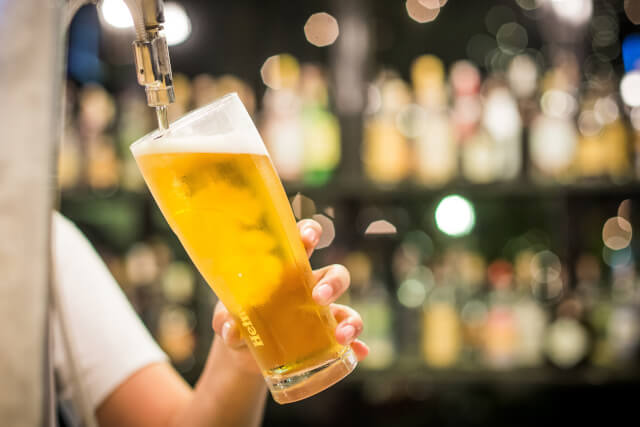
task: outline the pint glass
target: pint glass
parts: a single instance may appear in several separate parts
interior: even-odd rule
[[[310,266],[284,190],[262,141],[250,117],[236,94],[230,94],[179,119],[165,132],[155,131],[134,143],[131,150],[154,198],[168,223],[205,279],[236,320],[252,354],[261,369],[274,400],[280,403],[287,403],[306,398],[325,389],[349,374],[356,366],[356,359],[350,348],[338,344],[335,338],[336,323],[328,308],[315,303],[311,295],[314,284]]]

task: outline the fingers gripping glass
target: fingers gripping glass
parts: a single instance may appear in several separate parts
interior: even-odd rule
[[[168,223],[207,282],[236,319],[252,354],[260,367],[274,399],[281,404],[303,399],[321,391],[348,375],[356,365],[356,359],[350,348],[338,344],[335,338],[335,321],[328,308],[316,304],[310,295],[315,281],[285,193],[258,132],[237,95],[231,94],[188,114],[171,125],[169,131],[151,133],[134,143],[131,149],[147,184]]]

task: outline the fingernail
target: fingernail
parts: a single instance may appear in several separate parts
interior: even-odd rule
[[[341,332],[344,337],[345,341],[348,342],[352,341],[354,337],[356,332],[355,328],[351,325],[344,325],[346,326],[341,327]]]
[[[314,288],[313,293],[314,298],[319,304],[324,305],[328,304],[331,297],[333,293],[333,290],[331,286],[327,284],[320,284]]]
[[[315,243],[317,239],[317,235],[316,231],[312,228],[310,227],[306,227],[303,232],[303,237],[307,240],[312,244],[316,244]]]
[[[228,341],[229,335],[231,331],[232,326],[230,322],[228,321],[223,324],[222,331],[221,330],[222,337],[225,342]]]

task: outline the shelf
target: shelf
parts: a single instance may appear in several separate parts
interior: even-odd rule
[[[640,182],[629,182],[622,184],[616,184],[604,181],[593,181],[570,184],[536,184],[529,181],[518,181],[484,184],[454,183],[438,188],[427,188],[412,184],[405,183],[387,187],[377,186],[369,182],[365,183],[354,181],[334,181],[323,187],[313,187],[301,185],[297,183],[285,183],[286,192],[290,195],[301,193],[310,198],[328,202],[353,201],[380,202],[400,202],[409,200],[420,201],[426,201],[446,194],[459,193],[471,198],[484,199],[509,199],[574,197],[578,198],[603,197],[630,197],[640,195]]]
[[[372,370],[360,367],[349,377],[349,381],[356,383],[364,383],[374,385],[383,385],[404,384],[438,386],[489,385],[503,386],[518,385],[540,386],[549,385],[562,385],[566,386],[585,385],[597,385],[617,383],[640,383],[640,369],[636,366],[632,366],[627,369],[621,368],[604,368],[588,367],[565,370],[551,367],[521,368],[506,370],[474,370],[454,369],[436,370],[426,367],[415,366],[413,367],[393,367],[382,370]]]

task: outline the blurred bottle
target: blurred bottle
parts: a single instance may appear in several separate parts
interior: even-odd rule
[[[286,181],[300,181],[303,173],[304,149],[304,132],[300,117],[303,102],[297,92],[300,78],[300,67],[297,60],[292,55],[282,54],[277,61],[271,61],[269,67],[269,75],[279,83],[276,89],[268,88],[265,93],[263,101],[264,109],[261,124],[261,132],[272,160],[281,178]]]
[[[253,89],[242,79],[234,75],[226,74],[217,78],[215,85],[215,97],[216,99],[224,96],[230,93],[237,93],[248,113],[252,116],[255,114],[256,104],[256,98]]]
[[[460,287],[458,289],[458,298],[461,309],[460,316],[463,335],[463,348],[460,360],[462,365],[470,368],[474,368],[482,364],[482,358],[488,310],[486,298],[486,293],[483,288],[485,284],[486,261],[480,253],[469,251],[460,251],[458,258],[456,268],[459,274]]]
[[[382,186],[392,186],[407,178],[410,168],[410,149],[408,141],[396,125],[397,114],[410,103],[411,97],[409,89],[405,82],[393,75],[383,74],[375,84],[379,91],[381,100],[380,109],[371,116],[366,119],[365,123],[363,147],[363,157],[365,173],[369,179]]]
[[[356,251],[348,254],[344,260],[344,264],[349,270],[351,274],[351,286],[349,292],[350,299],[349,304],[360,313],[366,326],[360,337],[370,348],[370,355],[360,363],[365,367],[371,369],[383,369],[391,365],[395,359],[395,349],[392,330],[393,323],[391,305],[388,293],[380,280],[373,276],[371,260],[365,253]]]
[[[162,348],[170,358],[173,363],[180,364],[191,361],[193,361],[193,354],[196,344],[196,337],[194,332],[195,324],[195,315],[192,311],[180,306],[168,305],[162,309],[160,313],[156,335],[158,342]]]
[[[328,110],[328,92],[326,79],[323,70],[318,66],[307,64],[302,67],[301,79],[302,113],[302,122],[304,142],[303,179],[306,184],[317,186],[325,184],[331,177],[340,160],[340,128],[337,118]]]
[[[578,121],[578,127],[580,135],[575,164],[576,172],[580,178],[609,178],[616,181],[629,177],[631,173],[630,150],[629,144],[628,131],[620,116],[619,106],[613,95],[613,88],[600,88],[589,90],[582,96]]]
[[[575,294],[570,294],[562,300],[556,309],[556,318],[550,325],[546,332],[545,343],[545,348],[546,354],[550,361],[558,367],[565,369],[570,369],[584,362],[588,356],[591,344],[589,333],[584,318],[584,305],[580,297]]]
[[[429,187],[442,186],[455,177],[458,165],[457,150],[447,109],[447,94],[445,84],[445,73],[443,64],[438,58],[432,55],[422,55],[415,59],[411,68],[411,74],[416,104],[404,111],[405,115],[411,115],[409,124],[410,130],[404,134],[415,139],[415,173],[417,181],[421,184]]]
[[[570,169],[574,161],[577,145],[578,136],[574,120],[577,109],[577,102],[574,94],[576,91],[571,64],[550,69],[544,76],[541,87],[542,93],[540,100],[541,113],[532,121],[529,138],[529,155],[531,162],[531,177],[538,181],[556,181],[567,182],[574,179]]]
[[[425,363],[429,366],[435,368],[446,368],[454,366],[458,362],[462,348],[462,333],[460,321],[456,307],[455,287],[440,283],[429,293],[424,307],[422,337],[422,350]]]
[[[116,153],[114,140],[110,136],[104,135],[91,138],[86,141],[87,145],[87,177],[90,187],[97,190],[105,190],[117,188],[119,182],[121,162]]]
[[[96,85],[87,85],[82,89],[79,99],[79,126],[80,136],[86,145],[87,161],[86,173],[89,184],[92,188],[100,190],[115,188],[119,183],[120,160],[117,155],[114,141],[107,129],[112,123],[116,114],[116,105],[111,95],[103,87]]]
[[[534,253],[526,249],[516,254],[514,269],[514,276],[516,288],[516,296],[513,308],[516,321],[517,334],[516,353],[516,365],[527,367],[540,366],[544,361],[544,344],[545,332],[548,325],[548,314],[539,300],[533,297],[531,286],[532,279],[531,274],[531,263]]]
[[[529,128],[533,119],[539,110],[539,108],[536,96],[538,91],[539,66],[535,59],[531,56],[526,54],[522,54],[514,57],[509,64],[506,75],[511,91],[515,96],[517,101],[524,128]]]
[[[514,311],[514,296],[512,291],[513,271],[511,264],[504,260],[496,260],[491,263],[486,271],[491,290],[489,297],[489,309],[487,317],[485,336],[485,362],[489,367],[497,369],[507,369],[512,368],[516,360],[517,342],[517,330],[516,315]]]
[[[492,175],[498,180],[512,180],[519,176],[522,166],[522,122],[516,100],[507,87],[501,82],[495,82],[488,90],[485,102],[485,106],[482,121],[484,127],[495,143],[492,151],[493,169]]]
[[[138,87],[132,87],[127,89],[119,95],[118,100],[120,111],[116,136],[118,140],[118,144],[122,157],[121,184],[124,189],[131,191],[142,191],[146,189],[143,178],[131,153],[129,147],[132,143],[153,129],[156,125],[154,121],[153,112],[146,104],[146,102],[140,96]]]
[[[186,262],[174,261],[167,266],[162,275],[161,280],[163,294],[166,300],[175,304],[188,304],[194,298],[195,284],[195,273],[192,266]]]
[[[218,91],[216,85],[216,81],[214,77],[208,74],[199,74],[192,79],[192,93],[193,107],[198,108],[213,102],[218,96]]]
[[[607,327],[607,340],[616,366],[628,365],[636,360],[640,346],[640,314],[638,302],[633,299],[637,294],[637,285],[635,267],[632,262],[629,266],[613,268],[611,292],[612,307]]]

